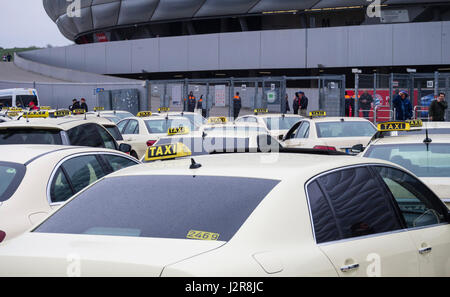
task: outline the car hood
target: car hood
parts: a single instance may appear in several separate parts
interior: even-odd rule
[[[166,266],[217,248],[226,243],[222,241],[208,241],[181,239],[170,239],[84,235],[26,233],[12,240],[0,243],[0,276],[108,276],[135,276],[158,277]]]

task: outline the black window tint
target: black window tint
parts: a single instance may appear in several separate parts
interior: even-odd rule
[[[448,210],[445,206],[433,192],[427,188],[424,184],[414,177],[404,172],[397,169],[385,167],[376,167],[377,170],[382,177],[397,203],[408,228],[420,227],[442,223],[446,221],[446,214]]]
[[[275,180],[233,177],[203,176],[152,176],[130,176],[107,178],[89,188],[63,207],[37,228],[34,232],[74,234],[91,234],[186,239],[189,231],[194,230],[219,234],[218,240],[229,241],[263,199],[280,182]]]
[[[307,121],[303,122],[297,131],[296,138],[308,138],[309,136],[309,129],[310,125],[309,122],[305,122]]]
[[[63,202],[70,198],[74,193],[64,173],[61,168],[59,168],[56,173],[52,181],[51,185],[50,194],[51,202],[55,203],[59,202]]]
[[[89,155],[87,156],[75,157],[63,163],[62,167],[64,168],[67,173],[71,183],[76,193],[81,190],[90,184],[101,178],[106,175],[95,155]]]
[[[48,130],[34,129],[0,129],[0,145],[9,144],[47,144],[62,145],[62,140],[60,130],[52,129]]]
[[[129,123],[125,129],[123,133],[124,134],[138,134],[139,132],[138,122],[135,120],[130,120]]]
[[[132,166],[138,164],[137,162],[132,160],[128,158],[115,155],[103,155],[104,159],[108,162],[113,170],[114,171],[115,171]]]
[[[97,129],[104,143],[105,148],[112,149],[114,150],[117,149],[115,140],[114,139],[103,127],[99,126],[97,126]]]
[[[98,131],[97,126],[93,124],[87,124],[85,125],[81,125],[73,128],[67,131],[67,134],[69,138],[71,145],[82,146],[96,147],[100,147],[104,148],[105,145],[101,136]]]
[[[338,225],[342,238],[349,238],[391,231],[401,229],[401,224],[395,212],[394,207],[390,200],[382,190],[380,185],[377,180],[366,167],[360,167],[341,170],[325,175],[317,179],[325,195],[335,214]]]
[[[122,141],[123,139],[123,138],[117,126],[107,126],[109,127],[105,127],[108,131],[114,138],[117,141]]]
[[[4,97],[0,97],[0,109],[4,107],[12,107],[12,97],[10,96],[6,96]]]
[[[0,202],[3,202],[7,200],[14,194],[21,182],[25,174],[26,168],[24,165],[15,163],[5,162],[0,162]]]
[[[327,200],[318,186],[317,182],[313,182],[307,188],[310,206],[313,222],[315,238],[317,243],[320,243],[332,241],[340,239],[339,231],[337,227],[336,222],[330,207]]]

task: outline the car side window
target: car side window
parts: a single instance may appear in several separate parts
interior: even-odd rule
[[[106,160],[113,170],[114,171],[115,171],[132,166],[138,164],[137,162],[125,157],[123,157],[116,155],[103,155],[103,158]]]
[[[124,135],[124,131],[126,126],[129,121],[130,120],[124,120],[120,122],[117,125],[118,128],[122,135],[123,133]]]
[[[378,180],[367,167],[356,167],[354,168],[342,169],[331,173],[320,176],[316,180],[319,187],[334,217],[340,238],[343,239],[387,232],[398,230],[402,228],[401,222],[397,215],[394,205],[390,198],[382,188]],[[318,213],[319,208],[314,208],[315,204],[310,201],[310,205],[312,213],[313,219],[319,217]],[[325,232],[320,229],[315,231],[316,235]],[[316,225],[317,220],[313,223]]]
[[[124,133],[122,134],[139,134],[139,128],[138,121],[134,120],[130,120],[129,123],[125,129]]]
[[[81,125],[73,128],[67,131],[67,134],[69,138],[71,145],[83,146],[96,147],[100,147],[104,148],[105,144],[102,138],[97,129],[97,125],[91,124],[84,124],[86,125]]]
[[[114,139],[106,130],[106,129],[100,126],[97,126],[98,133],[99,133],[104,143],[105,147],[106,148],[115,150],[117,149],[115,140]]]
[[[422,227],[427,226],[434,225],[446,222],[446,215],[447,209],[435,194],[416,178],[400,170],[388,167],[376,167],[376,169],[389,189],[398,206],[408,228]]]
[[[61,167],[56,171],[56,173],[53,178],[51,185],[50,192],[50,198],[52,203],[56,203],[63,202],[70,198],[70,197],[74,195],[73,189],[72,188],[68,181],[66,176]]]
[[[105,176],[106,174],[101,165],[99,161],[95,155],[86,155],[72,158],[64,162],[62,165],[73,187],[75,193],[76,193],[97,180]]]
[[[309,122],[304,121],[302,123],[297,131],[295,139],[296,138],[308,138],[309,136],[309,130],[310,126]]]

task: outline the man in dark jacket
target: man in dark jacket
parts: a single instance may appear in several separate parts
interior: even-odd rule
[[[73,99],[72,104],[73,105],[69,106],[69,110],[71,111],[82,108],[80,107],[80,103],[76,100],[78,99]]]
[[[295,96],[293,102],[293,114],[298,114],[298,111],[300,106],[300,102],[299,93],[297,92],[296,91]]]
[[[345,115],[346,117],[350,117],[350,112],[354,113],[355,108],[354,103],[354,97],[352,97],[347,93],[349,92],[345,91]]]
[[[86,113],[87,111],[88,113],[88,107],[86,103],[86,99],[85,98],[81,98],[81,100],[80,109],[84,109]]]
[[[393,102],[393,106],[395,110],[396,114],[396,120],[402,121],[407,120],[412,118],[413,114],[413,110],[412,105],[409,99],[408,100],[408,95],[406,91],[400,91],[399,94],[394,97]]]
[[[286,113],[290,111],[289,101],[288,97],[289,99],[289,95],[287,94],[286,94],[285,98],[286,104],[285,102],[286,106]]]
[[[196,97],[194,96],[192,90],[189,94],[187,104],[187,111],[189,112],[193,112],[195,111],[196,103]]]
[[[240,96],[239,92],[236,92],[236,94],[233,99],[233,106],[234,116],[234,120],[238,117],[242,106],[242,100]]]
[[[448,107],[448,103],[445,100],[445,95],[444,93],[440,93],[438,98],[437,99],[432,101],[429,108],[429,116],[431,121],[445,121],[445,112]]]
[[[307,97],[305,96],[304,92],[299,92],[299,96],[300,100],[299,104],[300,110],[300,115],[306,117],[307,115],[308,101],[309,101]]]
[[[202,115],[205,119],[206,118],[206,114],[207,112],[206,107],[206,103],[205,101],[205,106],[204,108],[203,101],[203,95],[201,95],[197,103],[197,109],[201,109],[202,111]]]
[[[364,91],[364,93],[360,96],[359,101],[359,109],[362,110],[363,116],[365,118],[369,118],[369,114],[372,107],[371,105],[373,101],[373,97],[366,91]]]

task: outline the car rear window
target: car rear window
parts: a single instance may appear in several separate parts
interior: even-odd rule
[[[187,119],[162,119],[160,120],[146,120],[145,122],[147,129],[150,134],[167,134],[169,128],[182,127],[180,126],[188,127],[191,131],[193,130],[193,126],[191,122]]]
[[[33,232],[44,233],[85,234],[144,237],[180,239],[187,239],[193,231],[215,233],[214,240],[225,241],[230,240],[259,204],[280,181],[275,180],[235,177],[209,176],[130,176],[107,178],[90,187],[60,209]]]
[[[3,202],[9,199],[14,193],[16,191],[22,180],[26,170],[25,166],[21,164],[6,162],[0,162],[0,202]]]
[[[47,144],[62,145],[62,140],[60,130],[54,129],[0,129],[0,145],[13,144]]]
[[[375,127],[369,122],[361,121],[362,122],[352,121],[337,121],[335,122],[325,122],[316,124],[317,134],[318,138],[324,138],[347,137],[370,137],[374,135],[377,131]]]
[[[301,118],[299,117],[271,117],[269,118],[265,118],[264,120],[269,130],[288,130],[295,124],[301,120]]]

